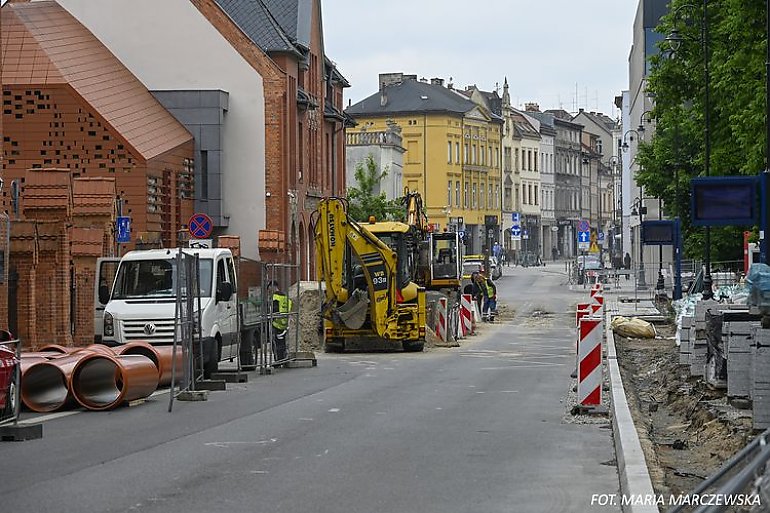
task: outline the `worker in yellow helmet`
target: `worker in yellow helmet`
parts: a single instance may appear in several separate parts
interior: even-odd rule
[[[287,359],[286,337],[288,329],[288,317],[285,315],[292,311],[292,302],[286,294],[282,292],[278,283],[275,279],[268,284],[268,294],[272,299],[272,308],[273,318],[272,322],[273,334],[273,349],[275,361],[279,361]]]

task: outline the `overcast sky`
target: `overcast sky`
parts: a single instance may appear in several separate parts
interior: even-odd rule
[[[401,72],[427,78],[452,78],[455,89],[474,84],[490,92],[507,77],[512,103],[519,106],[530,101],[539,102],[541,109],[560,108],[573,112],[576,106],[616,116],[613,99],[628,87],[628,57],[631,47],[633,21],[639,0],[386,0],[322,0],[325,52],[352,85],[345,92],[345,106],[351,100],[355,103],[378,91],[378,73]]]

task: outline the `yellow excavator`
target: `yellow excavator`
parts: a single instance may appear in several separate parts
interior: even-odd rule
[[[411,279],[428,290],[439,291],[451,297],[460,290],[462,275],[462,244],[457,232],[435,232],[431,230],[422,201],[421,195],[417,192],[411,192],[406,188],[400,202],[404,205],[405,223],[386,221],[376,222],[372,220],[366,225],[367,229],[392,248],[404,247]]]
[[[366,346],[367,341],[385,341],[401,342],[404,351],[423,351],[425,339],[426,305],[425,288],[412,281],[412,264],[410,243],[412,227],[406,223],[390,222],[389,236],[382,240],[368,229],[348,216],[347,201],[342,198],[323,198],[312,218],[320,279],[325,285],[325,298],[322,308],[325,347],[327,351],[342,351],[355,339],[357,344]]]

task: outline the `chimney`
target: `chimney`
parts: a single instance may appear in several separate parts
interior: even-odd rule
[[[444,80],[441,78],[431,78],[430,83],[435,86],[439,86],[443,87],[444,83]]]
[[[395,73],[387,73],[379,74],[379,86],[381,92],[385,86],[396,85],[402,83],[404,77],[402,72]]]
[[[525,111],[530,112],[540,112],[540,108],[538,103],[530,102],[529,103],[525,103]]]

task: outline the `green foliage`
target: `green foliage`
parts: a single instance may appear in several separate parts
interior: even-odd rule
[[[663,198],[667,216],[681,216],[685,238],[685,254],[694,257],[703,257],[703,229],[691,227],[689,216],[690,177],[705,175],[705,73],[702,31],[703,25],[703,3],[684,0],[671,0],[668,16],[663,17],[657,31],[665,37],[675,29],[681,38],[680,47],[672,54],[671,44],[663,39],[659,45],[660,53],[653,57],[647,88],[655,100],[656,133],[652,141],[642,144],[637,159],[641,169],[637,175],[637,182],[644,186],[646,195]],[[710,112],[710,176],[743,175],[756,175],[765,168],[765,3],[751,0],[712,0],[708,3]],[[712,261],[741,259],[742,232],[752,227],[730,227],[711,230]]]
[[[361,222],[367,221],[370,215],[374,215],[377,220],[393,220],[403,215],[400,203],[396,200],[388,200],[384,192],[376,195],[375,191],[379,190],[381,182],[387,175],[387,169],[380,171],[371,153],[364,163],[360,162],[356,165],[355,176],[357,186],[348,187],[348,195],[349,205],[348,214],[355,220]]]

